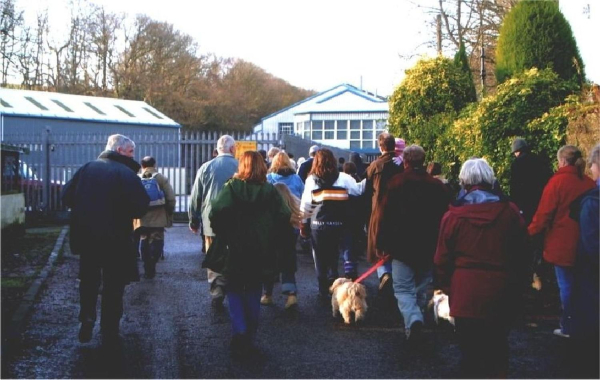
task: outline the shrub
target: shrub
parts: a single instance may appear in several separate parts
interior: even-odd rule
[[[567,117],[560,107],[555,110],[550,109],[563,103],[566,96],[573,93],[575,87],[572,82],[562,80],[551,69],[539,70],[534,68],[512,78],[498,87],[496,94],[486,97],[476,106],[468,108],[454,123],[447,133],[456,157],[463,162],[471,156],[485,157],[493,168],[502,186],[507,190],[510,176],[510,165],[514,158],[511,152],[511,144],[513,139],[518,136],[526,139],[537,153],[550,165],[555,161],[557,149],[565,143],[566,135]]]
[[[412,68],[406,71],[406,77],[396,89],[390,99],[390,115],[388,120],[390,133],[405,139],[408,144],[420,144],[428,153],[429,160],[433,157],[431,152],[436,151],[438,141],[441,135],[445,134],[445,129],[451,124],[448,120],[452,120],[465,105],[474,100],[472,92],[473,83],[467,72],[463,71],[461,67],[449,59],[440,56],[432,59],[422,59]]]
[[[520,1],[507,15],[501,27],[496,53],[496,77],[500,84],[514,75],[534,67],[542,69],[550,67],[564,80],[573,80],[577,83],[583,83],[584,77],[584,66],[569,24],[558,8],[557,2],[551,1]]]

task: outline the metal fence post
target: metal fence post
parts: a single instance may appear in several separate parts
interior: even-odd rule
[[[48,215],[50,211],[50,182],[51,170],[50,153],[52,148],[51,141],[51,128],[48,126],[46,126],[43,135],[43,140],[45,155],[45,162],[43,184],[43,205],[44,215]]]

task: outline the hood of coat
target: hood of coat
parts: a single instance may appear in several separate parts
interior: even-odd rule
[[[153,174],[157,173],[157,169],[154,167],[146,167],[148,168],[143,168],[142,171],[141,176],[144,178],[148,178],[152,177]]]
[[[274,186],[268,183],[257,184],[255,183],[250,183],[235,178],[229,181],[229,185],[236,201],[247,207],[256,208],[261,208],[266,203],[272,200],[275,192],[277,191]]]
[[[297,173],[292,169],[288,168],[284,168],[279,170],[275,173],[271,173],[272,177],[277,180],[278,179],[284,178]]]
[[[508,202],[502,201],[494,194],[478,190],[468,193],[462,200],[466,198],[467,202],[458,202],[450,206],[448,213],[449,212],[457,216],[457,218],[467,220],[469,223],[480,226],[488,225],[494,223],[503,212],[510,207]]]
[[[118,162],[127,166],[136,173],[141,169],[141,165],[131,158],[120,154],[114,151],[106,150],[99,155],[98,159],[107,159]]]

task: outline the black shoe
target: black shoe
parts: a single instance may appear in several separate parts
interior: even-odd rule
[[[87,343],[91,341],[92,337],[93,330],[94,324],[89,322],[84,322],[83,324],[82,322],[79,332],[79,342],[82,343]]]
[[[422,334],[423,323],[420,321],[414,321],[410,327],[410,328],[406,329],[406,337],[408,341],[412,344],[417,343],[421,340]]]

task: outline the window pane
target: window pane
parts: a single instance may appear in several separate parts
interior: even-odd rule
[[[372,140],[373,138],[373,131],[364,130],[362,133],[362,139],[365,140]]]
[[[323,122],[321,121],[314,121],[313,120],[312,125],[313,130],[322,130],[323,128]]]
[[[350,141],[350,149],[359,149],[361,148],[361,144],[360,141]]]
[[[299,122],[297,123],[296,124],[296,131],[297,133],[301,132],[302,125],[303,124]]]
[[[360,129],[360,120],[351,120],[350,123],[350,129]]]
[[[348,126],[348,121],[346,120],[338,120],[337,123],[337,129],[340,130],[347,130]]]
[[[305,123],[304,121],[304,130],[306,131],[310,131],[310,122],[306,121]]]
[[[310,139],[310,131],[306,131],[305,129],[303,137],[306,139]]]
[[[333,130],[335,126],[335,121],[325,121],[325,130]]]
[[[321,131],[313,131],[312,135],[312,139],[315,140],[322,140],[322,136],[323,132]]]
[[[371,120],[363,120],[363,130],[372,130],[373,128],[373,121]]]
[[[334,139],[334,131],[325,131],[324,137],[326,138],[324,139]]]
[[[360,131],[351,131],[351,135],[350,138],[353,139],[360,139]]]
[[[337,131],[337,139],[340,140],[346,140],[347,138],[347,131]]]
[[[363,141],[363,148],[373,148],[373,141]]]
[[[384,120],[379,120],[381,121],[377,121],[376,125],[376,129],[379,130],[384,130],[386,125],[386,121]]]

